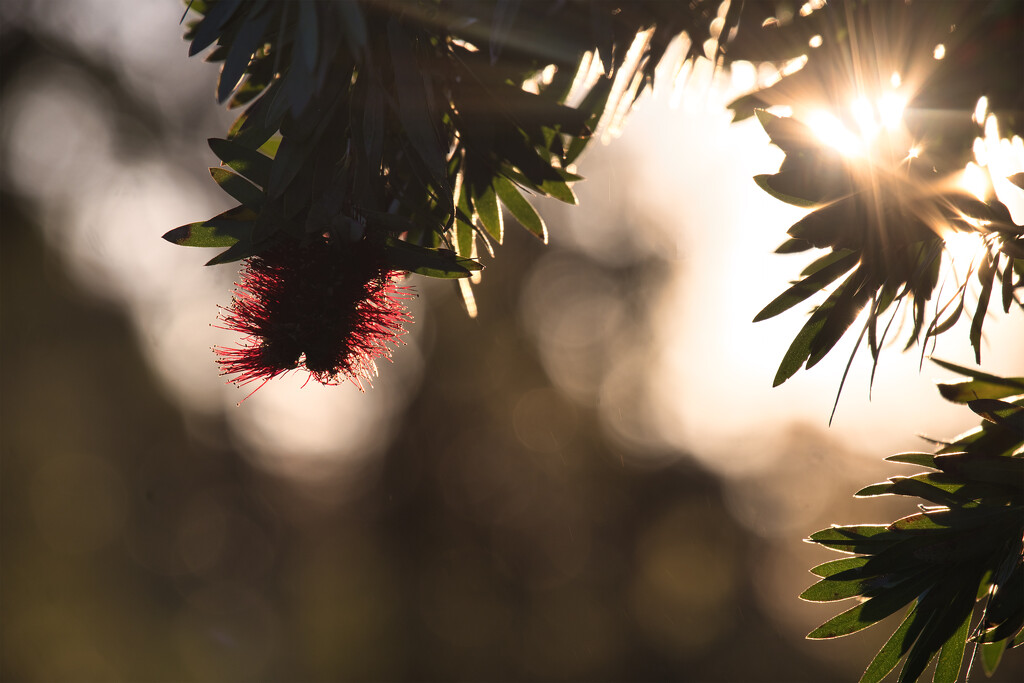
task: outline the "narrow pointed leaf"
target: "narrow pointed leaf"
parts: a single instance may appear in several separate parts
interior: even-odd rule
[[[264,34],[271,17],[270,12],[260,12],[254,17],[249,17],[242,25],[235,36],[221,72],[218,84],[217,96],[218,102],[222,103],[227,100],[241,79],[250,63],[252,56],[262,43]]]
[[[524,227],[544,242],[547,243],[547,229],[544,221],[529,202],[510,181],[502,177],[495,177],[493,188],[501,201]]]
[[[893,670],[912,645],[912,639],[908,639],[908,634],[912,626],[918,618],[918,608],[915,604],[901,624],[885,643],[870,663],[861,678],[859,683],[879,683]]]
[[[867,563],[870,558],[866,557],[851,557],[827,562],[810,569],[811,573],[820,577],[825,578],[847,571],[863,567]]]
[[[803,208],[815,207],[819,203],[814,200],[797,197],[787,194],[776,188],[774,185],[777,174],[760,174],[753,177],[756,184],[763,190],[773,197],[785,203]]]
[[[208,220],[180,226],[163,235],[163,239],[181,246],[206,247],[230,247],[240,240],[251,235],[254,229],[256,214],[241,206],[225,212]]]
[[[866,601],[834,617],[809,633],[807,639],[827,639],[848,635],[868,627],[889,616],[915,599],[934,578],[934,574],[928,573],[899,584],[889,590]]]
[[[884,459],[887,461],[928,467],[934,469],[938,469],[934,454],[918,452],[899,453]]]
[[[773,387],[778,386],[787,380],[800,369],[811,354],[812,343],[824,327],[827,319],[842,296],[843,292],[850,282],[849,277],[843,284],[839,286],[813,314],[797,334],[783,358],[773,382]]]
[[[980,399],[968,401],[968,407],[977,414],[990,421],[1017,431],[1024,437],[1024,407],[994,399]]]
[[[493,187],[486,187],[479,195],[472,198],[475,210],[488,234],[500,245],[503,241],[504,226],[502,214]]]
[[[1024,377],[1013,377],[1009,378],[1002,378],[997,382],[978,380],[968,380],[952,383],[941,383],[937,385],[940,393],[946,400],[957,403],[966,403],[980,399],[1000,399],[1024,393]]]
[[[994,281],[995,275],[998,269],[998,263],[999,253],[994,256],[988,255],[979,269],[979,277],[982,287],[978,297],[978,301],[970,331],[970,341],[975,353],[975,362],[981,364],[981,336]]]
[[[265,197],[264,192],[238,175],[222,168],[210,168],[211,175],[222,189],[248,209],[258,212],[262,209]]]
[[[956,683],[962,664],[970,622],[973,612],[968,607],[962,622],[955,632],[942,646],[940,650],[933,679],[934,683]]]
[[[188,56],[194,56],[214,43],[220,35],[220,29],[232,16],[241,4],[241,0],[223,0],[212,7],[200,22],[189,48]]]
[[[757,322],[768,319],[785,311],[808,298],[819,291],[857,265],[860,255],[853,251],[845,256],[813,273],[791,287],[762,309],[755,317],[753,321]]]
[[[269,181],[273,160],[257,151],[231,140],[212,138],[207,141],[215,155],[228,166],[261,188],[265,188]]]
[[[1014,288],[1012,263],[1014,259],[1009,259],[1009,262],[1004,266],[1001,278],[1001,292],[1002,304],[1004,312],[1008,313],[1014,300],[1013,293]]]
[[[928,622],[922,629],[908,656],[898,679],[900,683],[918,680],[936,654],[952,639],[956,637],[965,619],[969,622],[977,586],[965,581],[968,577],[958,577],[951,579],[947,575],[943,587],[952,581],[956,581],[955,585],[959,585],[959,590],[954,589],[951,594],[930,592],[928,596],[928,610],[923,603],[920,607],[923,614],[931,613]],[[956,668],[958,673],[963,651],[963,644],[961,640],[957,654],[955,642],[947,654],[947,662],[943,672],[946,676],[955,659]]]
[[[876,576],[872,576],[843,579],[844,574],[839,574],[835,576],[824,578],[811,586],[800,594],[799,598],[809,602],[831,602],[859,596],[867,596],[878,594],[881,590],[891,588],[891,584],[898,583],[898,580]],[[852,575],[859,572],[851,572]]]
[[[993,643],[983,643],[979,645],[980,653],[983,669],[988,678],[996,671],[1009,642],[1008,638],[1001,641]]]
[[[854,494],[854,497],[858,498],[878,496],[883,495],[895,495],[894,485],[890,482],[883,482],[870,485],[861,489]]]
[[[472,271],[481,270],[482,266],[474,260],[459,256],[455,252],[445,249],[433,249],[422,247],[394,238],[387,238],[386,243],[386,253],[389,265],[396,269],[403,270],[435,278],[452,278],[469,277]]]

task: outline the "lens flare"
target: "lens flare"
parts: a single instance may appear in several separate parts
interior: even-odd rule
[[[824,143],[832,147],[847,157],[858,157],[863,155],[865,151],[864,139],[849,130],[836,116],[824,110],[816,110],[808,115],[806,123],[818,138]]]

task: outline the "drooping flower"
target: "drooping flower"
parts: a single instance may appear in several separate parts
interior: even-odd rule
[[[308,244],[288,241],[246,261],[230,307],[221,312],[222,327],[248,335],[240,348],[215,347],[222,374],[233,375],[231,381],[240,386],[259,380],[266,381],[300,367],[321,384],[336,384],[348,379],[361,389],[377,374],[376,359],[392,357],[390,344],[399,343],[411,318],[403,302],[412,295],[407,288],[399,285],[402,272],[390,270],[384,263],[379,249],[366,240],[341,246],[320,238]]]

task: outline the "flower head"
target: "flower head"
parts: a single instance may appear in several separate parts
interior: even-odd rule
[[[224,375],[234,375],[231,381],[240,386],[259,380],[266,381],[301,366],[321,384],[336,384],[347,378],[360,388],[377,374],[376,359],[392,357],[389,344],[398,343],[411,317],[402,301],[412,295],[398,283],[402,273],[385,267],[380,249],[366,240],[342,246],[321,238],[309,244],[287,241],[247,260],[231,304],[220,316],[223,327],[248,335],[241,348],[215,348]]]

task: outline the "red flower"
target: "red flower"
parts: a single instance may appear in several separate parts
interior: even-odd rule
[[[224,375],[236,375],[230,381],[240,386],[258,380],[266,381],[301,366],[315,379],[326,386],[348,379],[361,389],[377,374],[376,358],[391,358],[389,343],[398,343],[411,317],[402,302],[413,295],[397,282],[403,273],[385,268],[379,250],[365,240],[351,245],[337,246],[322,239],[307,245],[289,241],[247,260],[231,304],[220,316],[225,328],[248,335],[242,348],[215,348]]]

